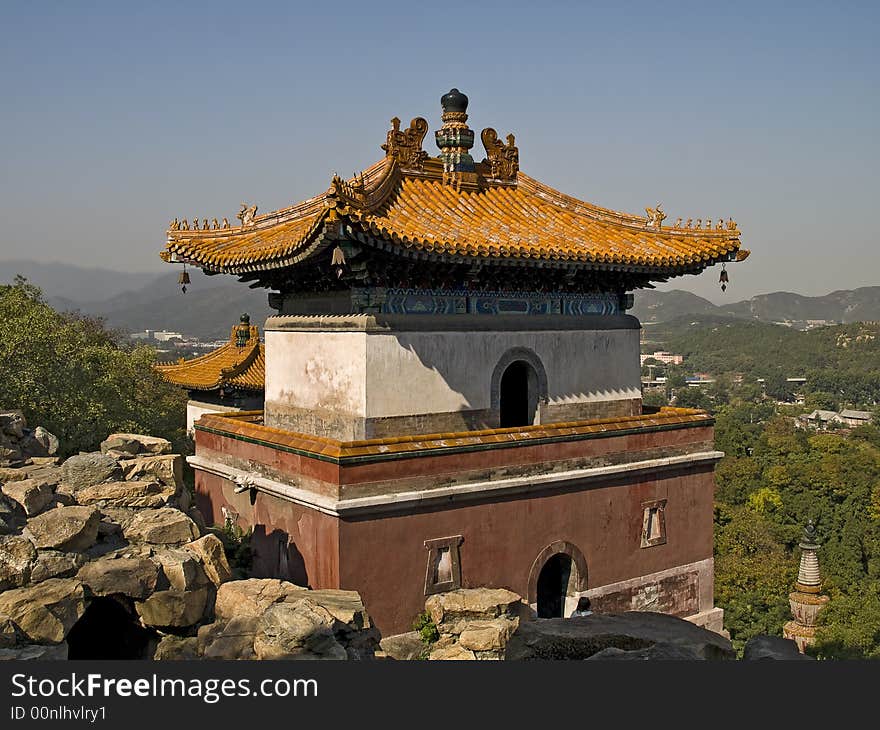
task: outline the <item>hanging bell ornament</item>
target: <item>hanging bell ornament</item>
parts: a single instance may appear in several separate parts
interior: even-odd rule
[[[331,267],[335,267],[337,278],[341,278],[344,272],[344,267],[346,263],[345,255],[343,250],[340,246],[336,246],[332,253],[331,263]]]
[[[190,284],[190,277],[188,272],[185,270],[179,274],[178,282],[181,287],[182,292],[186,293],[187,288],[186,285]]]
[[[729,280],[728,274],[726,270],[726,266],[722,264],[722,269],[720,273],[719,281],[721,284],[721,290],[726,292],[727,284]]]

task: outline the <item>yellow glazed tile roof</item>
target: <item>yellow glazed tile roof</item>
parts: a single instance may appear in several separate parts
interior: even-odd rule
[[[249,335],[244,347],[238,347],[236,343],[237,330],[245,324],[232,327],[230,341],[219,348],[205,355],[177,363],[156,365],[155,369],[170,383],[192,390],[214,390],[223,387],[254,391],[263,391],[265,378],[265,355],[263,346],[259,339],[258,327],[249,326]]]
[[[541,265],[554,261],[587,268],[614,268],[654,273],[659,277],[697,271],[718,261],[743,260],[749,253],[740,247],[740,231],[732,220],[670,226],[651,226],[647,217],[619,213],[572,198],[519,172],[512,181],[492,180],[484,163],[477,163],[479,184],[469,188],[445,182],[439,159],[426,159],[418,170],[405,169],[390,155],[349,182],[335,177],[326,193],[289,208],[256,217],[245,226],[184,231],[176,221],[168,232],[163,260],[190,263],[212,271],[235,274],[286,268],[324,250],[344,229],[364,242],[383,246],[404,255],[433,256],[464,260],[482,259],[524,265]]]

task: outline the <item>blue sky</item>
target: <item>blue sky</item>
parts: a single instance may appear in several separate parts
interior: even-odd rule
[[[258,203],[263,213],[324,191],[334,171],[347,176],[379,159],[389,118],[422,116],[439,126],[439,96],[454,85],[470,96],[470,127],[515,132],[523,170],[570,194],[604,206],[637,213],[660,200],[672,221],[678,218],[735,217],[753,254],[747,263],[731,267],[731,287],[721,295],[715,270],[671,284],[726,302],[777,289],[820,295],[834,289],[880,284],[877,224],[880,92],[880,3],[432,3],[115,3],[2,2],[3,42],[0,46],[0,223],[0,259],[28,258],[132,270],[158,270],[166,223],[173,217],[234,217],[240,202]]]

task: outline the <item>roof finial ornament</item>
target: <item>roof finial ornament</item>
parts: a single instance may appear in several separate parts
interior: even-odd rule
[[[403,131],[400,130],[400,120],[397,116],[391,119],[392,129],[388,131],[385,144],[381,145],[387,156],[395,159],[402,169],[422,170],[424,162],[428,157],[428,153],[422,150],[422,143],[428,130],[428,123],[424,118],[418,117],[411,120],[409,128]]]
[[[240,211],[236,216],[241,222],[242,227],[246,227],[252,225],[254,221],[258,207],[256,204],[249,207],[246,203],[242,203]]]
[[[443,126],[435,132],[435,141],[441,151],[440,156],[444,166],[444,181],[458,185],[477,186],[477,180],[475,163],[469,152],[474,143],[474,133],[467,125],[467,116],[468,97],[457,89],[453,88],[441,97]]]
[[[663,212],[661,203],[658,203],[655,208],[646,207],[645,210],[647,215],[646,226],[659,229],[661,226],[663,220],[668,216]]]
[[[500,141],[496,131],[492,128],[485,128],[481,134],[481,139],[488,155],[484,162],[490,164],[491,176],[496,179],[510,181],[515,181],[519,166],[519,160],[518,149],[515,145],[515,138],[513,134],[507,134],[507,144]]]

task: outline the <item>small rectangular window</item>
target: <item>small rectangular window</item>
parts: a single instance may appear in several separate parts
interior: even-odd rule
[[[651,547],[657,545],[665,544],[667,542],[665,516],[666,500],[656,500],[658,501],[647,502],[642,504],[643,510],[643,520],[641,540],[641,547]]]
[[[425,541],[425,547],[429,550],[425,587],[425,596],[457,589],[461,587],[461,576],[459,547],[464,539],[459,535]]]

